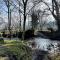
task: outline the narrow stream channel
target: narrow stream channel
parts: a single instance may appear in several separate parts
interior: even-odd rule
[[[49,60],[47,57],[47,53],[50,52],[50,53],[54,53],[55,50],[58,50],[58,45],[60,42],[60,41],[55,40],[55,41],[52,40],[39,37],[33,39],[36,44],[36,48],[33,52],[33,56],[32,60]],[[48,48],[49,47],[52,49],[48,50]]]

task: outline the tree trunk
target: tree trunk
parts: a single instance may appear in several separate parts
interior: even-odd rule
[[[20,23],[20,27],[19,31],[21,31],[21,18],[20,7],[20,0],[19,3],[19,17],[20,21],[19,25]]]
[[[58,2],[56,0],[52,0],[52,10],[53,8],[52,14],[55,19],[57,22],[58,28],[58,32],[60,32],[60,18],[59,7]],[[56,14],[54,13],[54,9],[55,7]]]
[[[10,11],[10,22],[9,20],[10,24],[9,22],[9,27],[10,39],[11,41],[11,8]]]
[[[60,32],[60,19],[58,17],[56,21],[57,21],[58,28],[58,32]]]
[[[7,5],[8,9],[8,26],[9,36],[11,40],[11,27],[10,29],[11,25],[11,13],[9,1],[8,2],[8,7]]]
[[[57,23],[58,29],[58,33],[60,30],[60,17],[59,16],[55,16],[53,13],[53,16],[55,19]]]
[[[28,3],[24,3],[24,18],[23,27],[23,31],[22,38],[24,41],[25,37],[25,29],[26,17],[26,4]]]
[[[38,22],[38,18],[34,11],[33,12],[31,16],[32,18],[32,30],[36,29]]]

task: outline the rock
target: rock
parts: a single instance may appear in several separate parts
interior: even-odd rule
[[[47,56],[48,54],[48,52],[46,51],[41,50],[37,49],[33,51],[32,56],[32,60],[49,60]]]

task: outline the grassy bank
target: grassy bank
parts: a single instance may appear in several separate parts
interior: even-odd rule
[[[11,53],[15,55],[16,56],[18,60],[32,60],[31,56],[33,55],[31,55],[32,53],[31,49],[27,46],[27,42],[25,41],[17,40],[19,41],[13,40],[6,40],[5,39],[4,44],[1,45],[5,47],[5,48],[1,50],[0,51],[1,52],[5,52],[3,53],[4,55],[7,51],[8,54],[12,54]]]

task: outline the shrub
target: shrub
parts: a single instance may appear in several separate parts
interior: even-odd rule
[[[4,39],[2,38],[0,38],[0,44],[3,44],[4,43]]]
[[[5,45],[8,49],[8,51],[13,52],[11,53],[17,57],[17,60],[32,60],[32,54],[31,56],[32,52],[31,47],[30,49],[27,45],[26,47],[26,42],[25,41],[21,42],[23,41],[13,41],[9,43],[8,43]],[[10,53],[9,52],[9,54],[10,54]]]

